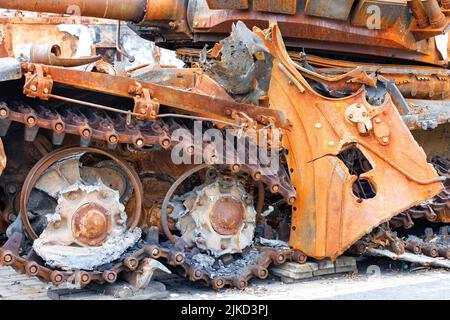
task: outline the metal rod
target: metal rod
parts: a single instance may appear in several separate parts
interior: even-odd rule
[[[55,99],[72,103],[78,104],[95,108],[118,113],[130,115],[129,114],[136,116],[140,116],[139,114],[129,111],[114,108],[105,106],[103,105],[97,104],[69,98],[52,94],[49,94],[48,96]]]
[[[195,120],[204,121],[208,121],[218,123],[235,127],[242,128],[245,126],[243,125],[239,125],[235,123],[228,122],[226,121],[209,118],[203,117],[186,115],[176,114],[160,114],[156,116],[158,117],[156,118],[166,118],[170,117],[175,118],[179,118]]]

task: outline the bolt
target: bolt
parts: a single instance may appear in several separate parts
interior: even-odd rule
[[[34,266],[34,265],[30,267],[29,270],[31,274],[33,274],[37,273],[38,270],[36,266]]]
[[[387,137],[383,137],[382,139],[383,143],[388,143],[389,142],[389,138]]]
[[[207,24],[205,20],[202,24],[204,28],[205,27],[206,27]]]
[[[44,94],[48,94],[49,92],[50,91],[46,88],[44,88],[43,92]]]
[[[288,201],[289,204],[292,205],[296,202],[296,197],[290,197]]]
[[[335,142],[333,141],[329,141],[328,145],[329,143],[329,147],[330,145],[331,147],[335,145]]]
[[[170,145],[170,140],[166,139],[164,141],[163,139],[162,146],[165,147],[169,147]]]
[[[15,185],[10,184],[9,186],[8,184],[8,189],[7,189],[10,194],[13,194],[17,192],[17,189]]]
[[[200,270],[195,270],[194,275],[196,278],[201,278],[203,276],[203,272]]]
[[[143,140],[139,138],[139,139],[136,140],[136,145],[139,147],[143,146],[144,142]]]
[[[108,140],[109,140],[110,143],[115,144],[119,141],[118,140],[117,136],[113,135],[111,135]]]
[[[53,278],[52,282],[55,284],[58,284],[62,282],[63,280],[63,276],[58,271],[54,271],[53,273],[52,271],[51,278]]]
[[[37,87],[35,85],[31,85],[30,89],[32,89],[30,90],[34,92],[37,91]]]
[[[107,278],[108,280],[113,281],[115,279],[115,275],[113,273],[109,273],[107,276]]]
[[[280,263],[284,262],[286,258],[285,258],[284,254],[281,253],[277,255],[277,261]]]
[[[319,129],[322,128],[322,124],[320,123],[316,123],[315,126],[315,128]]]
[[[88,282],[89,280],[89,275],[87,274],[83,274],[81,277],[81,281],[84,282]]]
[[[253,179],[256,181],[260,180],[261,178],[261,173],[259,172],[255,172],[253,175]]]
[[[199,22],[197,21],[196,22],[195,20],[194,25],[196,28],[199,24]]]
[[[380,124],[381,123],[381,119],[377,118],[376,121],[377,124]]]
[[[218,287],[222,287],[224,283],[222,279],[218,279],[214,282],[216,282],[216,286]]]
[[[62,123],[57,123],[55,126],[55,130],[58,131],[62,131],[64,126],[63,125]]]
[[[193,146],[189,146],[187,149],[187,152],[190,154],[194,153],[194,147]]]
[[[175,258],[176,262],[181,263],[184,261],[184,256],[181,254],[177,254]]]
[[[36,121],[34,117],[31,116],[27,118],[27,123],[32,126],[34,125]]]
[[[367,112],[363,112],[362,115],[364,117],[366,117],[368,115]]]
[[[361,108],[361,105],[359,104],[356,105],[357,108]]]
[[[89,129],[84,129],[82,132],[82,136],[86,138],[90,137],[91,133]]]
[[[353,118],[353,114],[350,114],[349,117],[351,120]]]
[[[2,117],[6,117],[8,113],[9,112],[5,109],[4,108],[0,109],[0,116]]]
[[[235,172],[239,172],[240,170],[240,165],[236,164],[235,163],[232,167],[232,171]]]
[[[13,256],[11,254],[8,254],[4,255],[3,259],[5,263],[9,263],[13,260]]]
[[[274,192],[275,193],[279,191],[280,190],[280,186],[276,184],[274,185],[273,185],[271,189],[273,193]]]

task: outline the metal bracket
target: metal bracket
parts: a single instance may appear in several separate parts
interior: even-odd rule
[[[28,65],[28,71],[25,75],[25,83],[23,92],[27,97],[34,98],[38,98],[44,100],[49,100],[53,87],[53,80],[51,76],[45,75],[44,71],[43,66],[39,65]]]
[[[134,112],[138,120],[144,120],[155,121],[159,112],[160,104],[156,98],[152,98],[149,89],[144,89],[141,87],[137,87],[134,92],[135,93],[134,102],[135,100]]]
[[[348,121],[357,125],[359,133],[362,135],[367,135],[373,129],[373,125],[370,119],[375,115],[369,111],[365,105],[357,103],[358,104],[353,104],[348,107],[345,112],[345,116]]]

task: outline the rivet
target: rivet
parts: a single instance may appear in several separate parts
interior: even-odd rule
[[[335,142],[333,141],[329,141],[328,145],[329,143],[329,146],[334,146],[335,144]]]
[[[315,128],[319,129],[322,128],[322,124],[320,123],[316,123],[315,126]]]
[[[383,137],[382,141],[384,142],[382,143],[388,143],[389,142],[389,138],[387,137]]]
[[[83,137],[89,137],[90,135],[91,134],[89,129],[84,129],[82,132]]]
[[[63,129],[63,125],[61,123],[57,123],[55,126],[55,130],[57,131],[61,131]]]
[[[109,142],[113,144],[117,143],[118,139],[117,136],[113,135],[109,137]]]
[[[34,125],[35,124],[35,120],[34,117],[30,117],[27,119],[27,123],[30,125]]]
[[[377,117],[376,122],[378,124],[382,123],[381,122],[381,119],[378,119]]]

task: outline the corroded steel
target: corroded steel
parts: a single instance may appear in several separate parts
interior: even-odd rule
[[[92,0],[61,0],[39,1],[31,1],[9,0],[7,1],[0,1],[0,7],[6,9],[16,9],[25,11],[40,12],[63,14],[75,14],[80,16],[84,16],[111,19],[131,21],[139,22],[143,17],[146,10],[147,0],[112,1]]]
[[[289,47],[291,47],[364,54],[386,57],[393,57],[441,65],[446,64],[440,55],[433,37],[444,33],[450,21],[438,4],[436,0],[424,0],[424,10],[418,9],[417,3],[393,1],[373,1],[361,0],[355,1],[353,9],[348,13],[352,1],[343,1],[332,6],[327,6],[327,13],[317,9],[323,6],[323,1],[312,0],[299,3],[295,1],[263,0],[253,1],[253,6],[245,1],[228,2],[199,0],[182,1],[157,0],[134,0],[125,4],[121,1],[65,1],[57,0],[38,2],[1,0],[0,4],[2,8],[43,12],[68,13],[68,8],[76,8],[82,16],[123,20],[133,22],[135,30],[148,38],[159,42],[164,41],[167,46],[178,46],[178,41],[201,42],[213,43],[222,39],[230,32],[232,23],[240,20],[264,29],[272,19],[277,21]],[[375,18],[366,11],[375,3],[381,10],[380,30],[367,23]],[[320,15],[327,19],[319,19],[311,14]],[[413,8],[414,16],[409,10],[409,5]],[[429,26],[424,23],[425,13]],[[344,13],[335,8],[345,8]]]
[[[294,205],[290,245],[310,256],[318,258],[331,257],[335,258],[343,253],[368,230],[411,206],[429,198],[444,188],[432,166],[427,163],[425,155],[404,126],[396,108],[388,97],[384,103],[371,118],[375,127],[373,133],[366,135],[361,135],[357,127],[346,121],[344,115],[347,108],[354,104],[370,107],[364,99],[364,89],[345,99],[333,99],[322,97],[314,92],[292,64],[286,51],[277,27],[273,25],[272,42],[265,41],[272,53],[276,57],[269,94],[273,106],[284,111],[292,124],[284,143],[289,152],[287,156],[293,184],[297,186],[298,200]],[[352,185],[355,179],[337,158],[338,154],[353,144],[357,146],[372,163],[373,169],[363,175],[376,186],[376,197],[366,200],[359,200],[352,192]],[[303,90],[293,84],[292,78],[296,79]],[[396,151],[400,147],[404,152],[400,153]],[[290,76],[286,76],[286,69]]]
[[[349,249],[354,253],[388,249],[396,255],[421,254],[430,257],[449,258],[448,233],[445,229],[438,236],[427,230],[425,237],[399,239],[390,228],[411,228],[417,218],[432,223],[449,223],[448,164],[444,158],[434,158],[432,166],[408,129],[430,129],[448,122],[449,75],[442,35],[450,23],[447,1],[341,1],[325,8],[328,1],[315,0],[301,1],[261,0],[245,1],[169,0],[97,1],[0,1],[0,7],[65,14],[70,13],[127,21],[138,34],[168,47],[188,46],[177,53],[193,68],[174,69],[161,66],[134,67],[121,77],[104,59],[96,65],[97,73],[58,67],[94,62],[100,57],[72,60],[61,60],[61,50],[49,39],[31,51],[31,61],[22,63],[23,81],[5,81],[5,101],[0,102],[0,133],[9,148],[20,124],[29,147],[19,146],[11,153],[12,166],[0,181],[0,231],[6,231],[7,241],[0,250],[0,263],[57,285],[66,280],[84,286],[93,281],[114,283],[121,273],[137,286],[146,286],[159,259],[183,272],[192,281],[204,281],[217,290],[229,286],[244,289],[252,277],[267,279],[269,265],[293,261],[304,264],[307,258],[334,259]],[[49,205],[71,195],[59,190],[71,184],[46,169],[73,153],[97,153],[111,159],[92,164],[84,170],[83,180],[100,180],[118,193],[111,203],[122,209],[116,211],[103,202],[84,196],[82,205],[71,207],[71,236],[79,246],[101,247],[113,231],[113,212],[128,213],[128,227],[144,229],[144,236],[112,263],[76,271],[60,271],[38,257],[39,249],[33,247],[33,240],[46,232],[58,239],[57,222],[42,222],[42,212],[56,212]],[[248,135],[250,129],[267,130],[270,138],[281,128],[281,147],[270,145],[282,166],[267,170],[260,162],[237,164],[238,143],[245,141],[245,151],[262,143]],[[206,151],[196,149],[194,124],[221,132],[231,130],[235,139],[223,164],[216,165],[222,147],[230,147],[227,143],[199,142]],[[181,150],[194,159],[203,156],[207,164],[174,165],[169,157],[174,150]],[[306,48],[329,54],[360,54],[359,59],[337,60],[291,51]],[[15,34],[9,30],[0,46],[0,55],[16,56],[10,37]],[[382,12],[381,21],[373,21],[367,9],[376,3]],[[30,239],[23,238],[14,216],[19,213]],[[11,19],[28,19],[18,14],[3,21],[6,28],[12,28]],[[115,54],[125,55],[116,34]],[[44,191],[51,199],[43,200],[35,190]],[[83,147],[57,149],[53,146],[67,146],[75,144]],[[2,149],[0,161],[5,168],[6,157]],[[45,172],[48,176],[39,183],[35,180]],[[379,24],[379,29],[367,24],[369,20]],[[69,17],[50,17],[58,22]],[[11,177],[19,169],[25,173]],[[244,25],[255,26],[253,33]],[[181,137],[174,132],[184,129]]]

